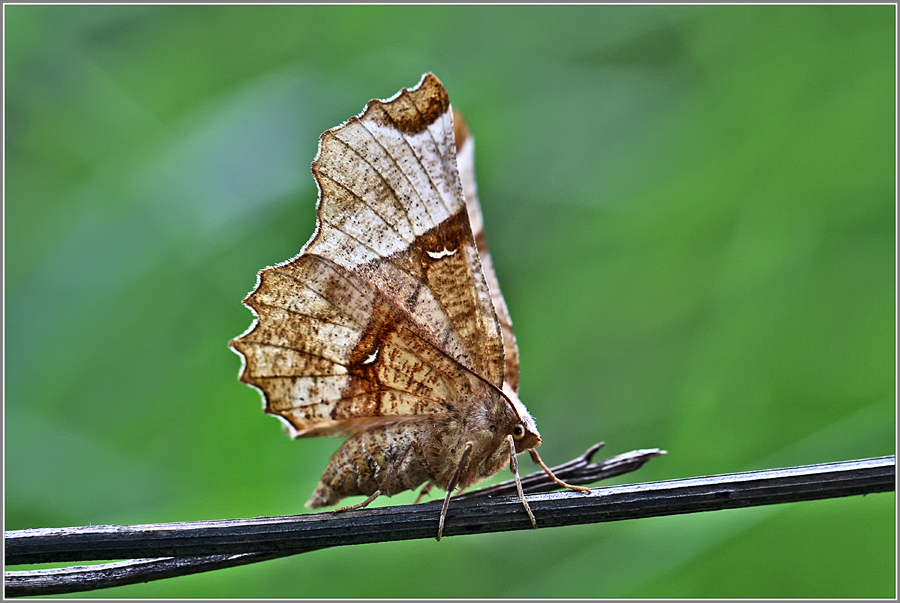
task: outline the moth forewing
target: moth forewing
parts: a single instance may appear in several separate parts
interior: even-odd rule
[[[284,420],[293,436],[344,435],[348,438],[332,456],[308,505],[314,507],[334,505],[347,496],[368,496],[363,502],[342,509],[365,506],[381,494],[391,495],[423,485],[423,494],[435,485],[448,491],[439,520],[439,538],[451,494],[499,471],[507,462],[518,480],[516,454],[527,450],[551,474],[533,448],[541,443],[534,421],[517,396],[519,364],[512,324],[485,243],[474,178],[472,139],[462,118],[455,118],[445,88],[433,74],[425,74],[415,89],[404,89],[390,99],[370,101],[362,113],[322,135],[312,169],[319,191],[316,232],[296,257],[260,272],[256,287],[243,301],[258,317],[247,331],[229,344],[243,359],[240,380],[262,391],[266,412]],[[535,527],[536,522],[519,485],[519,495]]]

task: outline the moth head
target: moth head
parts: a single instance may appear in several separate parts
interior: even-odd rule
[[[506,384],[504,384],[503,392],[504,396],[509,402],[513,412],[516,416],[515,421],[512,425],[510,431],[516,446],[516,452],[520,453],[526,450],[534,448],[540,445],[541,439],[534,420],[514,391]]]

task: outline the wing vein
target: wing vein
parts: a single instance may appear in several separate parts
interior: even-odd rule
[[[278,305],[264,302],[257,301],[256,304],[261,307],[274,308],[281,310],[293,315],[307,317],[319,322],[348,329],[352,328],[345,324],[310,314]],[[349,321],[353,322],[357,326],[363,329],[363,325],[351,318],[347,317]],[[333,306],[335,305],[326,298],[323,298]],[[341,313],[341,316],[346,316],[345,314]]]
[[[382,182],[387,190],[391,192],[393,197],[397,202],[394,209],[399,209],[405,218],[410,228],[411,232],[415,233],[415,227],[402,203],[399,194],[390,182],[380,170],[353,146],[338,136],[333,137],[346,148],[351,151],[364,163],[369,166]],[[358,123],[378,145],[396,166],[396,162],[390,153],[370,131],[361,120]],[[410,188],[415,189],[405,174],[403,174],[410,184]],[[401,174],[404,172],[397,167]],[[328,179],[334,181],[333,177]],[[415,191],[417,195],[419,191]]]
[[[431,183],[433,189],[437,194],[448,213],[451,217],[455,213],[452,200],[449,205],[441,190],[432,178],[430,172],[426,169],[424,164],[421,159],[415,151],[415,149],[405,133],[401,137],[416,157],[420,165]],[[430,127],[426,127],[425,130],[435,147],[441,160],[441,165],[443,168],[446,158],[442,152],[443,145],[437,141],[434,137]],[[415,103],[411,103],[415,110],[424,121],[424,117],[419,108]],[[465,205],[464,198],[461,198],[463,207]],[[448,132],[444,131],[445,137]],[[440,120],[443,126],[443,120]]]
[[[286,277],[296,282],[333,306],[337,308],[336,304],[321,293],[313,288],[308,283],[310,279],[303,280],[287,271],[280,270],[276,267],[271,269],[274,274],[278,274]],[[312,254],[308,257],[315,257],[322,260],[334,269],[347,270],[324,256]],[[360,294],[361,297],[365,297],[369,294],[359,287],[350,279],[346,278],[341,275],[342,280],[347,283]]]
[[[437,226],[438,222],[434,217],[429,207],[429,203],[425,200],[406,172],[402,168],[397,160],[392,153],[388,150],[362,120],[360,124],[384,152],[385,154],[396,167],[398,172],[403,175],[404,179],[409,183],[411,189],[415,192],[427,214],[432,225]],[[411,148],[405,136],[401,136],[405,144],[410,150],[411,154],[416,160],[423,172],[431,179],[421,162],[420,158]],[[406,207],[401,208],[407,216],[407,220],[410,220],[409,213]],[[389,188],[398,196],[397,192],[392,185],[388,183]],[[393,123],[394,120],[385,112],[386,117]],[[373,166],[373,167],[384,180],[384,176]]]
[[[365,198],[360,195],[354,190],[343,184],[326,174],[319,173],[319,177],[328,180],[354,197],[358,202],[366,207],[384,223],[392,231],[396,234],[398,238],[409,244],[410,243],[400,232],[397,228],[380,213],[378,209],[366,202]],[[409,221],[404,211],[403,215]],[[410,230],[414,232],[411,223]],[[384,178],[379,172],[379,177]]]

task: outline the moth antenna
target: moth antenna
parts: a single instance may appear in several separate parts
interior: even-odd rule
[[[555,483],[562,487],[577,491],[586,492],[590,492],[590,489],[585,487],[569,484],[559,479],[545,463],[544,463],[535,449],[531,448],[529,451],[535,463],[539,465]]]
[[[515,444],[513,436],[511,434],[506,437],[510,446],[510,467],[515,479],[516,487],[521,501],[530,519],[534,529],[537,529],[537,525],[536,520],[525,497],[519,475],[517,458],[515,448]]]
[[[437,535],[437,542],[441,539],[445,521],[445,517],[453,491],[458,483],[463,469],[474,446],[473,442],[467,442],[465,446],[456,469],[447,487],[447,492],[440,515],[439,523],[439,527]]]

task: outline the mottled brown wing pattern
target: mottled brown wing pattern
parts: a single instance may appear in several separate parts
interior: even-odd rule
[[[469,378],[458,364],[422,341],[408,317],[377,290],[367,286],[357,275],[320,256],[302,255],[287,265],[264,270],[258,288],[244,301],[259,315],[255,328],[231,344],[246,360],[241,379],[265,393],[266,412],[284,419],[293,437],[335,434],[349,434],[385,418],[443,412],[469,395]]]
[[[492,295],[485,278],[470,225],[457,170],[452,112],[442,84],[429,73],[415,90],[404,90],[389,101],[371,101],[362,114],[323,134],[312,170],[320,190],[316,234],[294,260],[261,271],[257,287],[244,301],[258,315],[254,326],[231,344],[245,359],[241,379],[263,391],[267,412],[285,419],[293,436],[348,433],[385,418],[441,412],[449,405],[468,402],[469,371],[500,387],[504,379],[504,345]]]
[[[475,187],[472,140],[461,117],[455,121],[446,92],[435,76],[426,73],[419,85],[385,101],[370,101],[364,112],[322,135],[312,168],[319,190],[317,231],[296,258],[261,271],[256,288],[244,301],[258,317],[249,330],[230,344],[244,358],[241,380],[262,390],[266,411],[282,419],[293,437],[333,434],[349,436],[329,462],[307,506],[317,507],[335,504],[347,496],[368,495],[363,502],[343,509],[364,507],[381,494],[388,495],[424,484],[423,493],[436,486],[447,490],[436,535],[440,539],[451,494],[499,471],[507,462],[518,480],[516,454],[527,450],[560,486],[571,487],[555,478],[534,449],[541,443],[537,427],[518,397],[518,354],[509,316],[485,244]],[[517,480],[519,495],[533,525],[537,525]]]
[[[466,122],[460,113],[454,110],[454,123],[458,168],[461,184],[465,199],[469,220],[480,258],[483,272],[489,288],[494,308],[501,327],[505,359],[505,382],[514,392],[518,392],[519,380],[519,356],[511,318],[496,275],[483,231],[483,218],[477,193],[474,164],[474,140]]]
[[[499,386],[503,378],[502,342],[494,308],[469,227],[457,171],[452,114],[444,88],[430,73],[414,91],[405,90],[390,101],[371,101],[361,115],[324,134],[312,169],[320,188],[319,229],[302,253],[322,255],[357,273],[390,298],[417,321],[424,336],[467,367]],[[465,261],[465,277],[449,288],[441,288],[439,264],[459,250],[456,262]],[[466,314],[453,312],[453,304],[469,308]],[[474,303],[461,300],[459,295],[474,296]]]

